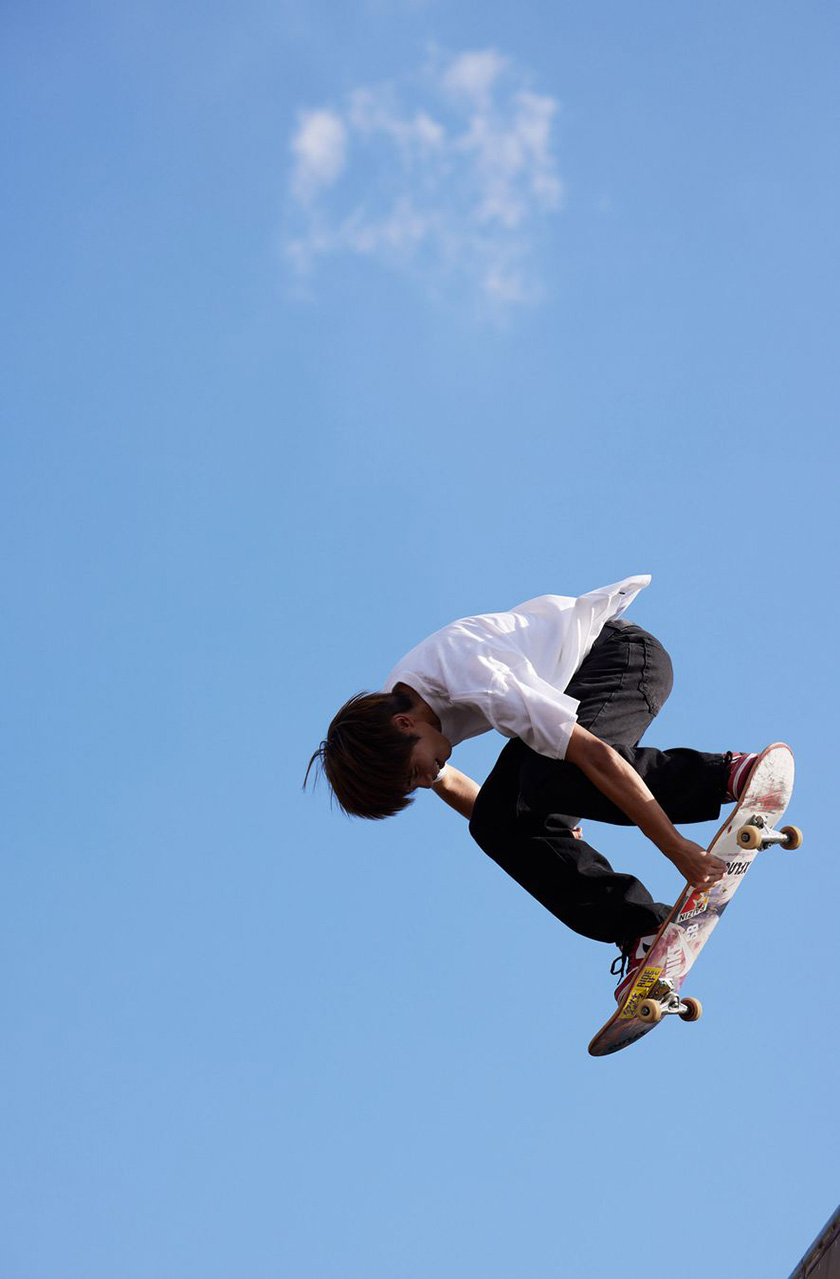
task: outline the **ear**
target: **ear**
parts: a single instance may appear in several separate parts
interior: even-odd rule
[[[413,716],[409,713],[400,713],[392,716],[392,722],[399,731],[406,734],[413,734],[415,725]]]

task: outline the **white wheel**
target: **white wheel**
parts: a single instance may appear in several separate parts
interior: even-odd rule
[[[687,1022],[693,1022],[699,1020],[702,1015],[702,1005],[699,999],[688,997],[682,1001],[685,1006],[685,1010],[679,1014],[680,1018]]]
[[[802,831],[797,826],[786,826],[781,829],[781,833],[786,837],[782,846],[786,849],[795,850],[801,847],[803,839]]]
[[[760,828],[752,825],[746,825],[738,831],[737,840],[740,847],[751,850],[759,848],[762,842],[762,832]]]
[[[662,1016],[662,1009],[660,1004],[656,1000],[650,999],[644,999],[639,1005],[637,1011],[637,1015],[641,1021],[652,1024],[658,1023]]]

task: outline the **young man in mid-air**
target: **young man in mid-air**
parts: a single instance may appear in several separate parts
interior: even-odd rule
[[[582,837],[580,819],[638,826],[694,887],[708,888],[725,874],[725,865],[676,831],[674,824],[717,819],[722,804],[738,799],[756,756],[738,752],[708,753],[682,748],[663,751],[639,746],[641,737],[668,697],[674,680],[669,656],[657,639],[622,615],[651,578],[639,575],[577,597],[544,595],[504,612],[460,619],[418,644],[392,670],[381,693],[355,695],[339,710],[309,767],[318,760],[341,808],[350,815],[378,819],[401,812],[417,788],[431,789],[469,821],[470,832],[483,851],[566,925],[585,936],[619,946],[617,1002],[631,989],[644,957],[670,908],[655,901],[637,878],[619,873]],[[482,787],[448,763],[454,745],[493,728],[509,739]]]

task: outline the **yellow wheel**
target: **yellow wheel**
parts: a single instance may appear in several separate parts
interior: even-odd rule
[[[685,1006],[685,1010],[679,1014],[680,1018],[687,1022],[693,1022],[699,1020],[702,1015],[702,1005],[699,999],[688,997],[682,1001]]]
[[[746,825],[738,831],[737,840],[739,846],[745,849],[756,849],[760,847],[762,840],[762,832],[760,828],[752,825]]]
[[[645,999],[640,1003],[637,1011],[637,1015],[641,1021],[652,1024],[658,1023],[662,1016],[662,1011],[661,1006],[656,1000],[650,999]]]
[[[803,839],[801,830],[797,827],[792,825],[783,827],[780,832],[786,837],[782,846],[786,849],[793,850],[797,849],[801,846]]]

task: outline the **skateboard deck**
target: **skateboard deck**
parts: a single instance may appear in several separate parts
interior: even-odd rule
[[[778,842],[789,848],[798,847],[802,836],[795,826],[774,830],[790,800],[794,777],[793,752],[784,743],[775,743],[759,754],[740,800],[707,849],[727,866],[727,873],[709,889],[697,889],[687,884],[658,934],[640,969],[637,979],[625,1000],[590,1042],[589,1055],[604,1056],[628,1047],[650,1031],[667,1013],[677,1013],[684,1021],[696,1020],[702,1011],[698,1000],[681,1000],[679,992],[688,973],[749,870],[758,852]]]

